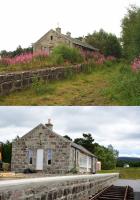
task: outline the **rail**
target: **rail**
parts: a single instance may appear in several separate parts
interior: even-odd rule
[[[133,188],[132,188],[129,186],[116,186],[112,185],[106,188],[94,195],[89,197],[89,200],[134,200],[134,195]]]

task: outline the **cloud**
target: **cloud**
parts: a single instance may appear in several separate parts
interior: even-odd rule
[[[102,28],[107,32],[111,32],[120,37],[121,26],[121,20],[124,16],[126,12],[126,8],[131,4],[136,4],[140,6],[139,0],[119,0],[115,1],[109,0],[104,1],[102,0],[70,0],[58,0],[60,1],[53,0],[49,1],[43,0],[11,0],[1,0],[1,10],[0,14],[1,24],[0,50],[6,49],[7,50],[14,50],[19,44],[25,47],[29,46],[36,41],[43,35],[52,28],[56,28],[58,21],[62,28],[62,32],[65,33],[68,31],[71,31],[73,37],[77,37],[85,35],[92,32],[96,30],[97,31]],[[10,29],[10,34],[8,33]]]
[[[130,154],[140,154],[139,145],[140,147],[140,116],[140,107],[96,107],[92,106],[87,107],[85,106],[81,107],[76,106],[74,107],[70,106],[54,107],[49,106],[47,107],[43,106],[39,107],[31,107],[0,107],[0,140],[4,141],[8,139],[10,140],[14,139],[17,135],[21,136],[36,126],[40,123],[46,123],[49,117],[54,125],[54,130],[61,135],[68,135],[72,138],[82,137],[82,133],[91,133],[96,142],[101,143],[99,144],[107,146],[111,143],[115,148],[119,150],[120,154]]]

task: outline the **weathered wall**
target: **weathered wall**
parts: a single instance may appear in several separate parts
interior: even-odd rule
[[[37,179],[38,178],[24,180],[20,180],[4,181],[0,183],[0,199],[3,200],[22,200],[26,199],[31,200],[81,200],[89,200],[89,196],[93,195],[101,190],[106,187],[111,185],[118,177],[118,174],[103,174],[101,175],[89,175],[76,176],[54,177],[49,177]]]
[[[51,52],[52,49],[56,46],[60,44],[67,44],[68,46],[72,46],[72,43],[67,39],[65,39],[67,38],[61,35],[63,34],[60,34],[53,30],[51,30],[40,39],[35,43],[33,44],[33,48],[34,52],[37,51],[45,50]]]
[[[53,173],[57,174],[66,173],[70,170],[70,163],[69,165],[70,159],[70,153],[69,155],[70,149],[70,142],[67,142],[67,140],[64,140],[64,138],[56,134],[55,134],[46,127],[41,124],[35,128],[27,134],[18,140],[12,143],[12,156],[11,167],[12,171],[21,172],[23,172],[24,169],[28,168],[36,170],[37,149],[43,149],[43,156],[44,154],[43,163],[43,169],[47,174]],[[52,149],[52,162],[49,166],[47,160],[48,156],[47,151],[48,153],[48,149]],[[29,150],[32,150],[33,154],[32,164],[29,164],[28,154]]]
[[[84,70],[85,69],[85,65],[79,64],[80,65],[76,65],[67,67],[54,67],[50,68],[42,69],[31,71],[20,72],[1,74],[0,77],[0,95],[3,95],[8,94],[13,91],[18,90],[29,87],[32,83],[34,77],[43,78],[41,79],[48,80],[57,80],[65,78],[66,76],[72,72],[77,73],[78,73]]]

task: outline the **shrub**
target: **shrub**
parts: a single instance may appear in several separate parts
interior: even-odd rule
[[[114,86],[112,88],[113,96],[114,98],[119,100],[124,99],[126,100],[128,105],[140,105],[140,72],[134,73],[131,69],[131,67],[127,66],[124,66],[120,67],[119,71],[116,75],[116,76],[112,81]]]
[[[48,82],[42,79],[38,79],[37,77],[34,77],[32,81],[32,88],[34,92],[38,95],[42,95],[46,93],[49,94],[53,93],[55,91],[56,87],[54,84],[52,84],[46,83]]]
[[[60,65],[64,63],[64,60],[61,54],[52,54],[54,55],[50,55],[49,58],[50,63],[54,65]]]
[[[45,93],[47,90],[47,86],[46,81],[45,81],[42,79],[39,80],[36,76],[35,78],[34,76],[32,84],[32,88],[37,95],[41,95]]]
[[[63,61],[68,61],[73,64],[75,63],[79,63],[83,61],[83,58],[79,50],[75,48],[71,48],[67,46],[63,45],[60,45],[58,46],[53,49],[52,56],[57,56],[55,55],[63,56],[61,57],[65,60]]]

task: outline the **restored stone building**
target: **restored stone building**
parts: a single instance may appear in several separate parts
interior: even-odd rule
[[[28,168],[33,169],[39,171],[44,171],[47,173],[65,173],[76,170],[80,172],[87,172],[96,173],[96,163],[97,159],[94,155],[81,146],[76,144],[71,141],[64,138],[53,131],[53,125],[48,121],[46,125],[40,124],[25,135],[17,140],[14,141],[12,145],[12,156],[11,167],[12,171],[21,172]]]
[[[98,49],[88,44],[84,41],[81,41],[71,37],[71,33],[69,32],[65,33],[67,34],[65,35],[61,33],[61,28],[57,27],[56,30],[52,30],[52,29],[49,31],[42,37],[36,42],[33,45],[33,50],[34,52],[39,51],[45,50],[46,51],[49,53],[51,53],[52,49],[58,45],[61,44],[65,44],[70,47],[74,47],[78,48],[83,51],[99,51]]]

